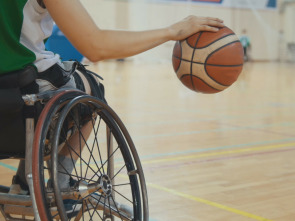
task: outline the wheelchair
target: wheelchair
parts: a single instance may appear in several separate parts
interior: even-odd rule
[[[26,107],[34,107],[37,103],[44,105],[37,121],[33,115],[25,119],[25,155],[8,155],[4,158],[25,159],[25,173],[29,189],[29,195],[18,195],[9,193],[9,187],[0,186],[0,210],[4,218],[9,221],[32,220],[50,221],[55,220],[93,220],[113,221],[117,220],[148,221],[149,217],[147,192],[143,170],[134,144],[126,128],[118,116],[106,102],[97,97],[89,95],[77,89],[65,88],[54,91],[48,91],[36,94],[21,95]],[[72,171],[67,170],[59,161],[58,155],[65,150],[74,165]],[[60,187],[59,178],[61,174],[70,178],[70,185],[66,188]],[[84,132],[85,124],[90,132]],[[67,202],[71,203],[69,207]]]

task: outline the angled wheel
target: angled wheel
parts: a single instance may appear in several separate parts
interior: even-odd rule
[[[37,126],[36,134],[39,138],[35,140],[33,162],[38,162],[38,166],[33,168],[33,175],[36,199],[41,220],[52,220],[56,219],[67,220],[148,220],[148,204],[146,188],[142,168],[134,145],[125,127],[113,110],[99,99],[74,91],[66,93],[55,98],[48,107],[44,109]],[[66,150],[72,164],[71,169],[64,168],[58,157]],[[71,181],[68,188],[60,187],[60,180],[62,176]],[[85,127],[91,128],[91,134],[84,132]],[[52,159],[47,164],[46,161],[50,158],[49,153]]]
[[[56,124],[52,152],[52,171],[54,192],[57,206],[61,220],[148,220],[148,207],[145,183],[142,168],[134,146],[130,137],[126,129],[118,117],[110,107],[98,99],[87,95],[83,95],[76,98],[69,102],[63,109]],[[58,155],[60,151],[60,145],[61,139],[65,144],[63,148],[66,148],[72,161],[73,171],[68,171],[59,165],[62,165],[58,160]],[[66,189],[60,188],[59,179],[61,173],[68,176],[73,181],[73,185]],[[76,147],[74,147],[66,130],[65,124],[70,125],[76,129]],[[91,125],[92,133],[88,138],[83,130],[87,124]],[[72,206],[69,210],[68,203],[71,199]]]
[[[51,150],[51,144],[50,140],[52,136],[56,121],[59,115],[59,113],[67,102],[76,97],[85,93],[77,90],[65,90],[52,97],[46,104],[40,115],[39,119],[36,126],[34,138],[33,148],[32,165],[33,165],[32,170],[34,190],[39,214],[42,221],[51,220],[59,217],[57,208],[55,203],[54,194],[52,186],[47,185],[51,178],[51,174],[50,167],[48,164],[50,158]]]

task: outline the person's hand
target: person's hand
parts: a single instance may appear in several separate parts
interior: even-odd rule
[[[223,21],[221,19],[209,17],[188,16],[188,17],[168,27],[168,29],[170,33],[171,40],[182,40],[198,32],[202,31],[206,31],[217,32],[220,28],[224,27]]]

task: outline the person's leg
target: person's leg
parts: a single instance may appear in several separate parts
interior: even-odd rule
[[[36,80],[40,87],[40,92],[48,90],[53,90],[59,88],[76,88],[86,92],[86,93],[91,94],[90,86],[86,78],[81,74],[77,72],[73,72],[73,62],[64,62],[61,64],[59,64],[44,73],[40,73],[39,76],[40,78]],[[84,142],[81,143],[80,137],[81,135],[85,138],[86,142],[91,133],[92,129],[92,123],[88,121],[80,130],[80,135],[78,130],[68,139],[66,144],[61,149],[58,156],[58,181],[60,188],[64,189],[70,187],[70,176],[66,174],[71,174],[74,168],[76,162],[79,157],[75,154],[72,154],[76,151],[78,154],[80,151],[80,144],[82,149],[84,146]],[[66,82],[61,86],[57,84],[58,80],[56,79],[61,79],[61,77],[56,75],[57,73],[62,74]],[[53,72],[54,70],[56,78],[53,80],[50,79],[52,70]],[[70,146],[74,151],[70,152],[68,146]]]
[[[75,164],[79,157],[75,152],[80,154],[80,151],[82,151],[84,146],[85,146],[85,142],[81,138],[82,135],[86,141],[89,137],[92,131],[92,122],[89,122],[84,125],[80,131],[75,132],[70,138],[64,146],[59,153],[58,158],[58,163],[59,161],[58,168],[58,182],[61,189],[65,189],[70,187],[70,176],[65,174],[71,174],[75,166]]]
[[[74,151],[78,153],[84,149],[85,143],[83,140],[79,140],[82,135],[86,141],[87,141],[92,131],[92,123],[88,121],[80,130],[80,132],[76,131],[68,140],[66,144],[61,149],[58,156],[58,182],[61,189],[68,188],[70,185],[70,176],[66,174],[71,174],[75,166],[76,161],[80,157],[73,153]],[[74,74],[78,74],[81,82],[77,86],[77,76],[76,78],[72,75],[70,80],[63,86],[60,88],[66,87],[77,88],[84,91],[89,94],[91,93],[90,87],[87,79],[77,72]],[[64,62],[62,68],[66,70],[72,70],[72,62]],[[70,152],[69,147],[73,150]],[[82,149],[80,151],[80,145]]]
[[[244,47],[244,60],[247,61],[248,61],[247,48],[248,47]]]

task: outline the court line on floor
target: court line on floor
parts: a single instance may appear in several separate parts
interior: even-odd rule
[[[7,168],[14,171],[17,171],[17,168],[8,164],[6,164],[2,162],[0,162],[0,166]]]
[[[147,183],[148,186],[167,192],[171,193],[171,194],[179,196],[188,199],[208,205],[221,209],[237,214],[250,218],[260,221],[271,221],[271,220],[246,212],[233,208],[224,205],[211,201],[197,197],[188,194],[182,193],[178,191],[161,186],[155,184],[149,183]],[[273,145],[255,148],[257,150],[263,149],[286,147],[295,145],[295,143],[288,143],[290,144]],[[17,168],[7,164],[0,162],[0,166],[2,166],[12,170],[16,172]],[[238,153],[239,152],[243,151],[243,153],[245,149],[238,150]],[[237,152],[237,151],[224,151],[227,152]],[[217,153],[213,153],[214,154],[220,155]],[[253,150],[253,147],[249,149]],[[213,154],[212,153],[208,153],[211,154]],[[204,156],[204,154],[201,155]]]
[[[235,150],[231,150],[223,151],[213,152],[198,154],[182,156],[175,157],[169,158],[158,159],[154,160],[142,161],[142,164],[150,164],[161,163],[166,162],[183,160],[200,158],[205,157],[216,156],[230,154],[242,153],[246,152],[255,151],[260,151],[268,149],[274,149],[278,148],[291,147],[295,146],[295,143],[286,143],[288,144],[269,145],[265,146],[261,146],[250,148],[246,148]]]
[[[232,145],[221,146],[217,147],[211,147],[207,148],[195,149],[190,150],[173,152],[165,153],[152,154],[139,157],[142,159],[164,157],[178,155],[182,155],[195,153],[212,151],[217,150],[221,150],[235,148],[233,149],[237,148],[250,146],[263,145],[274,143],[283,143],[293,141],[295,141],[295,138],[289,138],[285,139],[275,140],[268,141],[264,141],[248,143]]]
[[[181,197],[195,201],[208,205],[231,212],[250,218],[261,221],[271,221],[271,220],[252,214],[233,208],[217,203],[208,200],[193,196],[183,193],[167,188],[155,184],[149,183],[147,183],[147,185],[160,190],[171,193],[175,195],[181,196]],[[199,155],[189,156],[185,156],[186,160],[188,158],[194,158],[208,156],[225,154],[230,153],[238,153],[248,151],[253,151],[253,150],[257,151],[265,149],[279,148],[286,147],[294,146],[295,144],[295,143],[286,143],[288,144],[271,145],[253,148],[249,148],[245,149],[231,151],[217,152],[203,154]],[[16,172],[17,168],[7,164],[0,162],[0,166],[2,166],[12,170]],[[167,161],[179,160],[179,156],[178,158],[162,159],[163,160]]]
[[[254,156],[263,155],[275,153],[279,153],[291,151],[295,151],[295,143],[286,143],[288,144],[273,145],[243,149],[239,150],[226,151],[220,152],[214,152],[197,155],[178,157],[172,158],[168,158],[156,160],[146,161],[141,161],[142,165],[148,165],[152,164],[157,166],[153,166],[152,169],[157,168],[162,168],[160,169],[166,168],[185,165],[190,165],[192,164],[201,163],[219,161],[247,157]],[[195,161],[181,161],[180,163],[180,160],[189,159],[189,158],[193,160],[199,158],[210,156],[214,156],[225,155],[229,153],[231,154],[244,152],[257,151],[261,151],[265,149],[270,149],[285,148],[288,147],[293,147],[289,149],[282,149],[270,151],[263,152],[259,152],[233,156],[228,156],[215,158],[211,158],[203,160]],[[123,164],[122,165],[122,160],[116,160],[115,158],[115,168],[121,167]],[[159,162],[177,162],[177,164],[159,165],[156,163]],[[90,164],[93,169],[97,169],[97,168],[94,163],[90,163]],[[147,166],[144,170],[148,169],[148,167]]]
[[[294,135],[295,134],[283,133],[275,131],[267,130],[268,129],[263,129],[263,127],[259,128],[255,127],[249,127],[250,130],[261,132],[275,134],[289,137],[293,137]],[[223,126],[235,127],[233,128],[238,127],[236,128],[242,127],[243,129],[243,126],[241,126],[233,124],[225,123],[220,124]],[[288,122],[282,122],[278,123],[279,125],[282,124],[282,126],[286,126],[290,127],[291,126],[292,128],[293,124],[294,123]],[[277,123],[273,124],[269,124],[269,126],[271,126],[277,124]]]
[[[151,127],[152,126],[160,126],[181,124],[188,123],[202,123],[206,122],[215,123],[220,123],[220,119],[219,119],[215,117],[201,117],[203,118],[193,119],[180,119],[157,121],[152,121],[144,122],[146,121],[134,122],[125,122],[125,125],[129,128],[147,127],[147,126]],[[226,119],[237,119],[235,118],[241,119],[241,117],[240,117],[227,116],[222,118],[223,120]],[[255,118],[261,118],[261,116],[265,117],[265,114],[254,114]],[[254,119],[253,115],[247,116],[248,118],[252,120]],[[243,118],[244,119],[245,119],[244,115]]]
[[[233,156],[227,156],[223,157],[206,159],[191,161],[182,161],[180,164],[179,162],[170,164],[163,165],[159,165],[147,167],[144,168],[144,171],[151,170],[160,169],[173,168],[183,166],[190,166],[194,164],[207,163],[219,161],[236,159],[249,157],[263,155],[278,153],[282,153],[286,152],[295,151],[295,147],[294,147],[290,149],[277,150],[265,152],[252,153],[248,154]]]
[[[231,212],[245,217],[260,221],[272,221],[272,220],[256,215],[237,209],[229,207],[228,206],[201,198],[191,195],[177,191],[173,189],[168,188],[155,184],[151,183],[147,183],[147,186],[160,190],[170,193],[177,196],[197,202],[201,203],[214,207]]]
[[[137,140],[155,139],[160,138],[170,137],[181,136],[208,133],[227,132],[232,131],[251,130],[266,133],[274,133],[281,136],[294,137],[293,134],[278,133],[274,131],[270,131],[260,129],[262,128],[266,128],[274,126],[280,126],[289,127],[293,125],[293,123],[287,122],[282,122],[278,123],[272,124],[267,124],[252,126],[231,126],[227,125],[226,128],[221,128],[205,130],[190,131],[178,132],[171,133],[144,135],[138,135],[132,136],[132,139],[136,141]],[[105,143],[106,139],[104,138],[102,139],[101,139],[100,143]],[[90,138],[89,141],[92,142],[94,141],[93,138]]]
[[[265,124],[253,126],[227,126],[227,128],[221,128],[205,130],[188,131],[180,132],[168,133],[145,135],[137,135],[133,136],[133,140],[142,140],[149,139],[153,138],[154,140],[155,138],[172,137],[178,136],[191,135],[198,134],[209,133],[233,131],[247,130],[251,129],[252,130],[258,129],[271,127],[275,125],[278,126],[287,126],[293,125],[289,122],[280,122],[282,123],[272,124]],[[291,136],[288,134],[283,134],[286,136]]]
[[[194,159],[213,156],[220,156],[230,154],[238,154],[246,152],[254,152],[272,149],[284,148],[289,147],[295,147],[295,143],[283,143],[285,144],[268,145],[264,146],[252,147],[235,150],[220,151],[204,153],[201,154],[187,155],[168,158],[161,158],[153,160],[141,160],[142,165],[147,165],[152,164],[157,165],[157,163],[168,162],[172,162],[176,161],[177,162],[185,160]],[[115,166],[116,168],[122,166],[123,159],[115,159]],[[92,167],[97,169],[94,162],[89,164],[93,166]],[[273,151],[269,152],[264,152],[265,154],[268,153],[275,152]],[[240,155],[235,157],[237,158],[240,156],[242,157],[244,155]],[[255,154],[259,156],[260,153]],[[256,155],[254,154],[247,154],[250,155]],[[226,158],[230,158],[231,157],[226,157]]]
[[[246,148],[235,150],[231,150],[223,151],[213,152],[198,154],[181,156],[169,158],[165,158],[153,160],[142,161],[142,164],[152,164],[164,162],[178,161],[181,160],[193,159],[211,156],[217,156],[222,155],[239,153],[255,151],[259,151],[267,149],[274,149],[278,148],[291,147],[295,146],[295,143],[286,143],[288,144],[269,145],[265,146],[261,146],[250,148]],[[0,162],[0,166],[2,166],[15,171],[17,170],[17,168],[12,166],[11,165]]]

